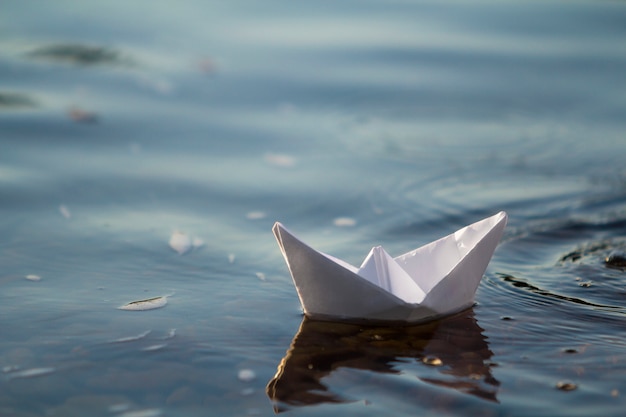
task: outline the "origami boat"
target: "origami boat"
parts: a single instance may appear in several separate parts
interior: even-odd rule
[[[315,250],[297,238],[280,223],[275,223],[273,231],[289,269],[305,314],[312,318],[329,320],[421,322],[434,319],[460,311],[473,305],[476,290],[506,226],[507,213],[501,212],[393,259],[381,246],[374,247],[359,268],[327,254]]]

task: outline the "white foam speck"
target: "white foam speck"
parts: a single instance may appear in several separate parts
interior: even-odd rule
[[[40,279],[42,278],[38,275],[32,274],[28,274],[30,275],[26,275],[25,278],[26,279],[30,281],[34,281],[34,282],[42,280]]]
[[[335,226],[342,227],[348,227],[355,226],[357,222],[356,221],[355,219],[348,217],[339,217],[334,219],[333,223]]]
[[[240,369],[238,373],[238,379],[241,381],[246,382],[250,382],[256,378],[256,373],[251,369]]]

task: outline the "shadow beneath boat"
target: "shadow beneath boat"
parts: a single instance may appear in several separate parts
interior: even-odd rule
[[[397,366],[412,360],[424,367],[424,376],[416,375],[421,381],[441,387],[449,388],[496,403],[499,384],[490,371],[493,364],[489,361],[493,354],[490,350],[482,329],[475,320],[473,310],[469,309],[453,316],[424,324],[407,326],[367,326],[356,324],[315,321],[305,317],[288,351],[278,367],[276,374],[266,387],[266,393],[272,401],[276,412],[285,411],[290,406],[302,406],[326,403],[340,403],[353,401],[333,392],[321,380],[340,368],[349,368],[389,374],[407,374]],[[433,378],[433,367],[439,374]]]

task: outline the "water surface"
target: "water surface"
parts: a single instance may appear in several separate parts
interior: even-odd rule
[[[626,254],[626,94],[626,6],[621,2],[459,2],[391,1],[293,3],[277,1],[241,2],[60,2],[39,4],[37,10],[17,1],[3,2],[0,20],[0,280],[0,415],[108,416],[301,415],[619,415],[625,407],[625,267],[606,261]],[[278,219],[313,246],[357,265],[374,244],[396,256],[501,210],[509,212],[508,228],[477,292],[475,308],[423,327],[368,327],[304,321],[295,291],[270,229]],[[118,310],[124,303],[168,295],[166,307],[145,311]],[[181,256],[167,245],[175,230],[196,239],[196,246]]]

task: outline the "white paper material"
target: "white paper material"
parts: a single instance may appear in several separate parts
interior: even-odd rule
[[[460,311],[473,305],[476,290],[506,226],[507,213],[501,212],[493,216],[467,226],[447,236],[393,259],[381,246],[373,247],[359,268],[310,247],[296,237],[278,222],[274,225],[273,230],[292,277],[305,314],[314,318],[329,319],[417,322],[429,320]]]

